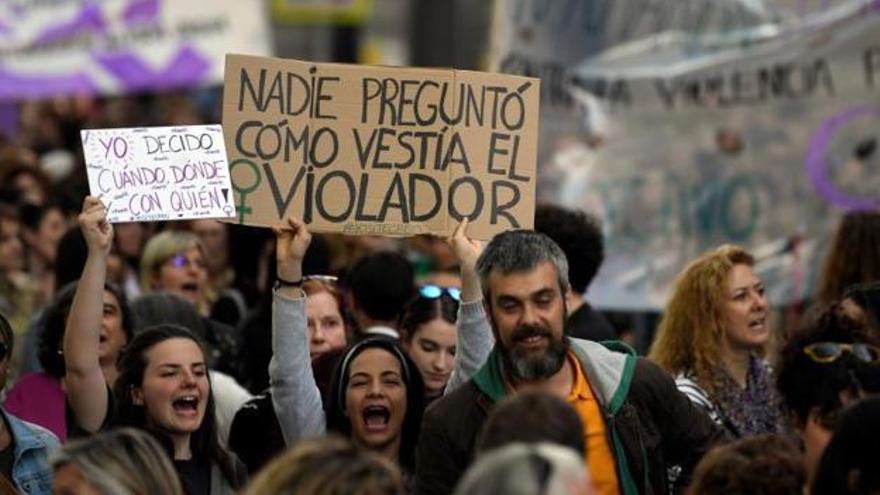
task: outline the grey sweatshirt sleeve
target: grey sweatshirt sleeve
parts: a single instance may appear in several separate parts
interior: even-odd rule
[[[301,439],[324,434],[326,430],[326,419],[323,409],[321,396],[313,375],[309,351],[309,339],[305,309],[305,298],[291,299],[281,296],[276,292],[273,296],[272,341],[273,354],[269,366],[269,374],[273,406],[286,443],[290,445]]]
[[[458,341],[454,364],[454,368],[446,387],[444,393],[449,393],[467,382],[484,364],[495,342],[484,308],[482,300],[462,303],[459,308],[457,321]]]

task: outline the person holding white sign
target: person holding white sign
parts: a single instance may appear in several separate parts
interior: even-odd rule
[[[119,376],[111,392],[101,371],[98,359],[98,332],[102,308],[103,283],[106,277],[106,263],[113,236],[113,227],[107,220],[107,210],[99,199],[89,196],[85,200],[79,220],[88,248],[88,256],[72,307],[64,340],[66,393],[76,418],[82,428],[92,433],[108,426],[134,426],[151,432],[165,445],[170,448],[175,467],[188,494],[232,494],[244,485],[246,474],[240,461],[219,444],[214,412],[214,399],[206,362],[204,347],[190,331],[178,325],[161,325],[144,330],[131,341],[119,359]]]

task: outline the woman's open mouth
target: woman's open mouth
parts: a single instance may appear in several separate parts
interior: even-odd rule
[[[389,424],[391,415],[390,410],[384,406],[375,405],[373,406],[368,406],[362,410],[362,417],[365,425],[368,432],[382,432],[386,430]]]
[[[177,414],[187,416],[196,416],[198,413],[199,398],[195,396],[182,396],[172,401],[172,406]]]

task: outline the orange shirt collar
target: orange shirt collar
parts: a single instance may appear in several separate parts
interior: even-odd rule
[[[593,393],[587,381],[578,359],[570,350],[567,355],[567,358],[572,367],[574,374],[574,382],[568,397],[568,402],[571,403],[576,400],[589,400],[593,399]]]

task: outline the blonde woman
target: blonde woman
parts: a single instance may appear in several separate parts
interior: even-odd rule
[[[132,428],[120,428],[95,435],[91,437],[69,443],[57,453],[52,462],[55,474],[52,493],[84,493],[106,495],[146,495],[150,494],[183,495],[182,487],[169,456],[149,433]]]
[[[208,278],[208,273],[205,261],[205,254],[197,236],[191,232],[181,231],[164,231],[151,238],[145,247],[141,263],[141,286],[145,293],[162,290],[174,293],[189,301],[203,316],[207,316],[210,310]]]
[[[649,357],[675,376],[677,387],[735,437],[782,431],[783,419],[779,400],[774,388],[771,369],[763,357],[771,335],[768,319],[769,306],[764,293],[764,285],[754,272],[755,259],[748,252],[738,246],[724,245],[702,255],[687,266],[678,278],[662,319]]]

